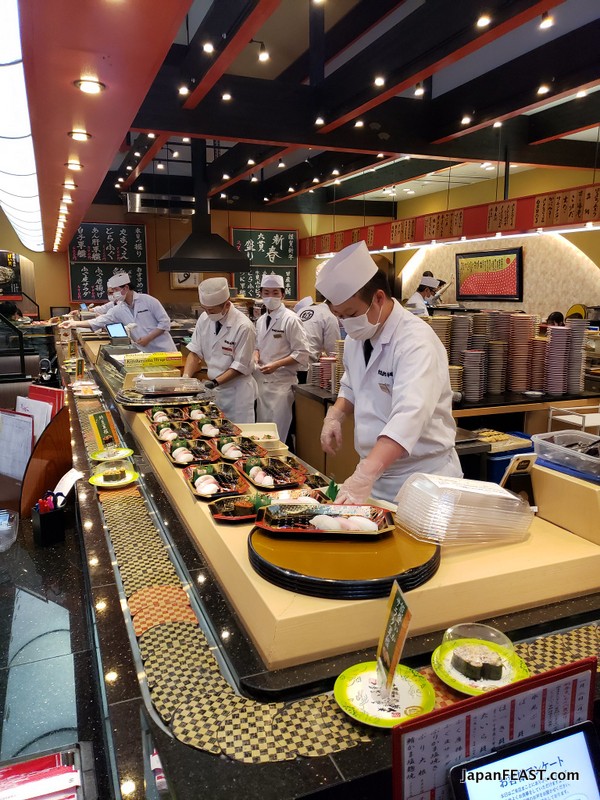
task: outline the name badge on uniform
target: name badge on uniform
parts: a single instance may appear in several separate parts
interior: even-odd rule
[[[274,334],[273,338],[277,339],[282,338],[282,334],[280,333],[274,333]]]
[[[379,383],[379,388],[385,393],[389,395],[391,395],[391,387],[389,384]]]

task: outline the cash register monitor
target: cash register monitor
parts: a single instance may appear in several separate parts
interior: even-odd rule
[[[455,800],[519,800],[524,797],[548,800],[600,800],[600,745],[596,731],[592,722],[587,721],[553,733],[542,733],[498,749],[486,755],[454,766],[450,769],[449,778]]]
[[[124,326],[122,323],[108,323],[106,328],[110,338],[111,345],[117,345],[121,346],[130,344],[130,339]]]

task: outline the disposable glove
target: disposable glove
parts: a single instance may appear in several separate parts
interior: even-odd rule
[[[334,504],[363,505],[371,495],[371,492],[374,484],[384,471],[384,466],[382,463],[365,459],[360,462],[356,468],[355,472],[341,485]]]
[[[335,406],[331,406],[325,417],[320,437],[320,442],[324,452],[333,455],[338,451],[342,444],[342,430],[341,426],[346,414]]]
[[[218,385],[216,381],[214,380],[207,380],[204,385],[206,390],[213,390]]]

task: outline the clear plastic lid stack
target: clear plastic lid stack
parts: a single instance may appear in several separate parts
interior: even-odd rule
[[[405,482],[397,497],[396,522],[416,539],[437,544],[464,545],[517,542],[526,539],[534,514],[533,510],[526,501],[494,483],[476,481],[457,478],[416,473]]]

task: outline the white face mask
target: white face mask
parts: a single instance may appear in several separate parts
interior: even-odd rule
[[[127,292],[114,291],[108,295],[110,301],[115,302],[113,303],[118,303],[122,302],[125,298]]]
[[[282,303],[282,299],[278,297],[267,297],[263,298],[263,302],[268,311],[275,311],[280,308]]]
[[[218,322],[222,320],[226,317],[229,310],[228,308],[224,308],[222,312],[216,313],[210,313],[206,312],[207,316],[210,320],[214,322]]]
[[[364,341],[373,337],[377,332],[380,325],[379,321],[382,309],[380,309],[377,322],[373,323],[369,322],[367,315],[374,301],[372,301],[365,313],[358,316],[346,318],[341,320],[343,326],[350,338],[360,341]]]

